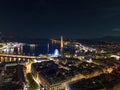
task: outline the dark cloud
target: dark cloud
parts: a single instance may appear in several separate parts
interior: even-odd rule
[[[61,34],[67,37],[74,38],[86,38],[101,37],[105,35],[112,35],[114,31],[114,33],[119,31],[120,23],[119,24],[120,18],[120,1],[118,0],[18,0],[1,0],[0,3],[0,31],[7,34],[20,36],[37,37],[59,37],[60,35]]]
[[[111,6],[113,7],[108,7],[104,8],[104,17],[107,18],[112,18],[118,16],[120,16],[120,6]]]
[[[115,28],[111,30],[114,32],[120,32],[120,28]]]

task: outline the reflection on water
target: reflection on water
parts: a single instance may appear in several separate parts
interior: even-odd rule
[[[0,49],[0,53],[11,54],[28,55],[37,56],[41,54],[53,54],[55,50],[56,49],[60,50],[60,44],[56,43],[57,44],[53,44],[52,41],[48,40],[37,40],[39,41],[34,40],[34,41],[23,43],[16,43],[18,42],[14,43],[9,43]]]
[[[60,49],[60,45],[58,44],[53,44],[50,42],[42,42],[44,43],[36,44],[28,44],[30,45],[27,44],[23,46],[23,53],[21,54],[28,55],[34,55],[32,56],[36,55],[35,56],[42,54],[52,53],[50,54],[54,53],[54,50],[57,49],[59,50]],[[49,46],[48,47],[48,45],[49,45]]]

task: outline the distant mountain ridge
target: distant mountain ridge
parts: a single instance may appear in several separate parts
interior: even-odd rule
[[[113,42],[120,42],[120,36],[107,36],[100,38],[100,40]],[[99,39],[98,38],[98,40],[99,40]]]
[[[100,45],[110,44],[111,42],[116,43],[120,43],[120,36],[106,36],[104,37],[99,38],[85,39],[77,39],[77,41],[83,44],[88,45],[95,45],[102,44]]]
[[[45,41],[49,42],[50,40],[51,39],[43,38],[34,38],[20,37],[8,37],[6,36],[1,38],[3,39],[1,40],[13,42],[18,42],[29,43],[33,44],[31,43],[36,44],[43,42],[47,42]]]
[[[5,36],[1,38],[3,39],[1,40],[10,41],[22,42],[27,43],[38,43],[40,41],[45,41],[43,40],[48,41],[51,39],[45,38],[34,38],[20,37],[11,37]],[[78,41],[82,43],[83,41],[83,43],[87,43],[91,42],[89,43],[100,42],[120,42],[120,36],[104,36],[106,37],[97,38],[83,39],[77,39],[77,42]],[[75,39],[67,39],[69,40],[73,40]],[[76,41],[76,40],[75,40],[75,41]]]

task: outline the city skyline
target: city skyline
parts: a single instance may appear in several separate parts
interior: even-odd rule
[[[119,23],[120,17],[120,1],[116,0],[109,0],[111,1],[103,0],[76,0],[68,0],[70,1],[62,0],[49,0],[51,1],[43,0],[37,0],[33,1],[31,0],[27,1],[23,0],[18,1],[12,0],[13,1],[6,0],[4,1],[0,1],[0,9],[1,13],[0,18],[1,19],[0,23],[0,32],[7,35],[12,36],[28,37],[33,38],[59,38],[61,34],[67,38],[95,38],[107,36],[120,36],[120,27]]]

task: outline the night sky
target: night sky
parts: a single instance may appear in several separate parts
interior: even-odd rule
[[[37,38],[57,38],[61,36],[59,35],[62,35],[67,38],[94,38],[106,36],[120,36],[120,0],[0,0],[0,32],[7,35],[14,36],[26,37]]]

